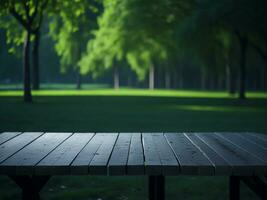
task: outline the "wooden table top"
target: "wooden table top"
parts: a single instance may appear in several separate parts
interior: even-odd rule
[[[161,174],[166,175],[226,175],[267,175],[267,135],[252,133],[57,133],[27,132],[23,133],[15,132],[5,132],[0,135],[0,174],[5,175],[68,175],[72,174],[77,175],[87,174],[94,175],[157,175]]]

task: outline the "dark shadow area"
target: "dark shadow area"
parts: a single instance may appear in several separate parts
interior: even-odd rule
[[[0,131],[54,131],[89,132],[147,132],[151,131],[156,132],[162,132],[206,131],[210,132],[217,131],[240,131],[267,132],[267,103],[266,99],[253,99],[241,100],[226,98],[185,98],[163,97],[112,96],[71,96],[67,97],[59,96],[35,96],[35,103],[29,104],[21,103],[21,97],[1,97],[0,102],[0,108],[1,112],[0,119],[1,123],[0,127]]]

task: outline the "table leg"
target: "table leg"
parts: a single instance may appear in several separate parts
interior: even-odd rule
[[[149,176],[149,200],[164,200],[165,198],[165,177],[161,175],[157,176]]]
[[[267,199],[267,192],[266,194],[267,188],[267,181],[266,177],[262,176],[263,177],[257,176],[230,176],[229,189],[229,199],[232,200],[239,200],[240,198],[240,183],[241,181],[249,188],[258,196],[262,199]]]
[[[240,180],[238,176],[230,176],[229,181],[229,200],[239,200],[240,198]]]
[[[22,175],[24,176],[9,176],[22,190],[22,200],[40,200],[40,196],[39,193],[44,186],[47,182],[49,180],[50,176],[26,176]]]
[[[242,177],[240,178],[243,183],[248,187],[257,195],[262,199],[267,199],[267,181],[266,177],[262,176],[263,177],[257,176],[252,176],[250,177]]]

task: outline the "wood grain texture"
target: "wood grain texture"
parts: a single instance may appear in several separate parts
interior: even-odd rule
[[[146,174],[155,175],[159,174],[170,175],[178,174],[179,172],[179,165],[173,152],[171,148],[165,138],[163,134],[164,133],[144,133],[142,134],[143,138],[144,152],[145,162],[145,166]]]
[[[130,145],[132,134],[130,133],[120,133],[117,140],[111,155],[110,158],[108,165],[108,174],[111,175],[125,175],[126,173],[126,168],[129,152]]]
[[[22,133],[20,132],[4,132],[0,134],[0,145],[9,140],[19,135],[20,134]]]
[[[204,142],[208,145],[229,163],[233,168],[232,174],[237,175],[251,175],[255,173],[267,173],[265,164],[260,160],[253,156],[252,156],[247,152],[235,145],[213,133],[209,134],[206,133],[202,134],[197,134],[198,137]]]
[[[179,161],[181,174],[183,174],[188,175],[186,174],[195,175],[213,175],[215,171],[214,165],[208,158],[185,134],[181,133],[166,133],[165,135],[176,156],[178,160]]]
[[[67,174],[71,171],[69,166],[74,159],[77,155],[84,147],[94,135],[93,133],[75,133],[70,137],[68,138],[56,148],[51,152],[35,166],[35,174],[41,175],[58,174]]]
[[[98,133],[94,135],[94,136],[79,153],[76,157],[71,164],[70,169],[71,167],[71,174],[78,174],[76,175],[83,174],[88,174],[89,172],[89,165],[97,151],[104,142],[105,139],[107,134],[103,133]]]
[[[161,161],[155,145],[151,134],[147,133],[143,133],[142,136],[143,147],[144,151],[145,165],[145,172],[146,174],[157,175],[161,174]]]
[[[6,166],[15,167],[16,171],[16,174],[25,174],[34,173],[34,168],[37,163],[50,153],[50,152],[71,135],[71,133],[46,133],[32,142],[15,154],[3,162],[1,165]]]
[[[90,174],[101,175],[106,175],[108,174],[107,165],[114,147],[116,141],[118,136],[118,133],[108,133],[102,135],[103,141],[103,142],[99,147],[93,157],[89,165],[89,172]]]
[[[131,141],[130,146],[129,154],[127,164],[127,174],[130,175],[140,175],[144,174],[144,155],[142,143],[142,137],[141,133],[132,133]]]
[[[258,145],[256,145],[252,142],[244,137],[241,137],[240,135],[232,133],[228,133],[222,134],[223,133],[218,133],[216,134],[225,139],[234,145],[235,145],[241,148],[251,155],[258,158],[267,164],[267,149],[265,149]]]
[[[214,164],[215,168],[215,175],[218,175],[231,174],[232,170],[232,169],[231,165],[218,154],[209,146],[196,136],[196,134],[192,133],[186,133],[186,136],[188,136],[194,144],[198,146],[203,152],[211,161]]]
[[[267,149],[267,140],[265,140],[265,137],[261,134],[244,133],[238,133],[238,135],[240,135],[242,137],[247,139],[248,140],[249,140],[255,144],[262,147],[262,148]]]
[[[40,133],[11,133],[8,132],[0,134],[0,174],[13,175],[66,175],[75,174],[80,175],[84,174],[95,175],[228,175],[237,175],[250,176],[254,174],[263,176],[267,176],[267,157],[266,136],[252,133],[119,133]]]
[[[42,133],[34,133],[28,132],[30,133],[24,133],[0,145],[0,173],[4,173],[11,169],[11,167],[9,168],[5,167],[4,161],[9,158],[17,152],[22,149],[36,139],[42,135]]]

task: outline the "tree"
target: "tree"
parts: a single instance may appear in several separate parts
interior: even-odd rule
[[[79,1],[72,2],[66,1],[61,1],[61,3],[53,6],[52,11],[50,26],[50,34],[55,42],[55,49],[60,58],[61,70],[63,73],[70,69],[74,69],[77,74],[77,89],[81,89],[81,75],[79,66],[77,64],[81,58],[82,54],[86,48],[86,44],[92,37],[91,30],[96,28],[96,18],[100,11],[100,4],[96,1],[92,1],[83,0]],[[54,15],[55,12],[58,15]]]
[[[5,0],[1,2],[1,6],[0,11],[3,16],[10,15],[15,18],[18,24],[22,26],[25,32],[23,50],[23,71],[24,93],[24,102],[32,102],[31,89],[30,66],[30,42],[32,34],[37,32],[39,30],[42,19],[43,11],[46,5],[48,0],[29,0],[17,1]]]
[[[113,67],[115,62],[119,62],[126,60],[137,74],[139,79],[143,80],[147,72],[150,71],[149,76],[149,86],[152,90],[154,87],[154,68],[157,63],[167,59],[167,51],[168,45],[172,42],[171,37],[172,27],[180,20],[183,13],[187,8],[191,1],[172,1],[158,0],[154,1],[146,0],[131,0],[127,1],[111,0],[104,0],[104,13],[99,19],[99,29],[94,32],[95,38],[87,44],[87,54],[85,54],[79,64],[82,69],[82,73],[93,73],[95,76],[107,69]]]
[[[259,48],[258,53],[262,52],[263,58],[266,53],[266,37],[267,29],[265,25],[267,17],[266,11],[267,5],[266,1],[260,0],[253,1],[247,0],[240,1],[224,0],[212,1],[214,0],[202,0],[204,1],[199,1],[194,14],[191,18],[198,28],[194,30],[196,34],[199,30],[212,30],[223,30],[227,32],[236,38],[236,42],[232,45],[238,45],[239,47],[239,98],[244,100],[245,96],[246,69],[247,51],[249,45],[253,45],[255,49]],[[203,33],[201,37],[206,37]],[[211,43],[207,42],[205,43],[208,45]]]

